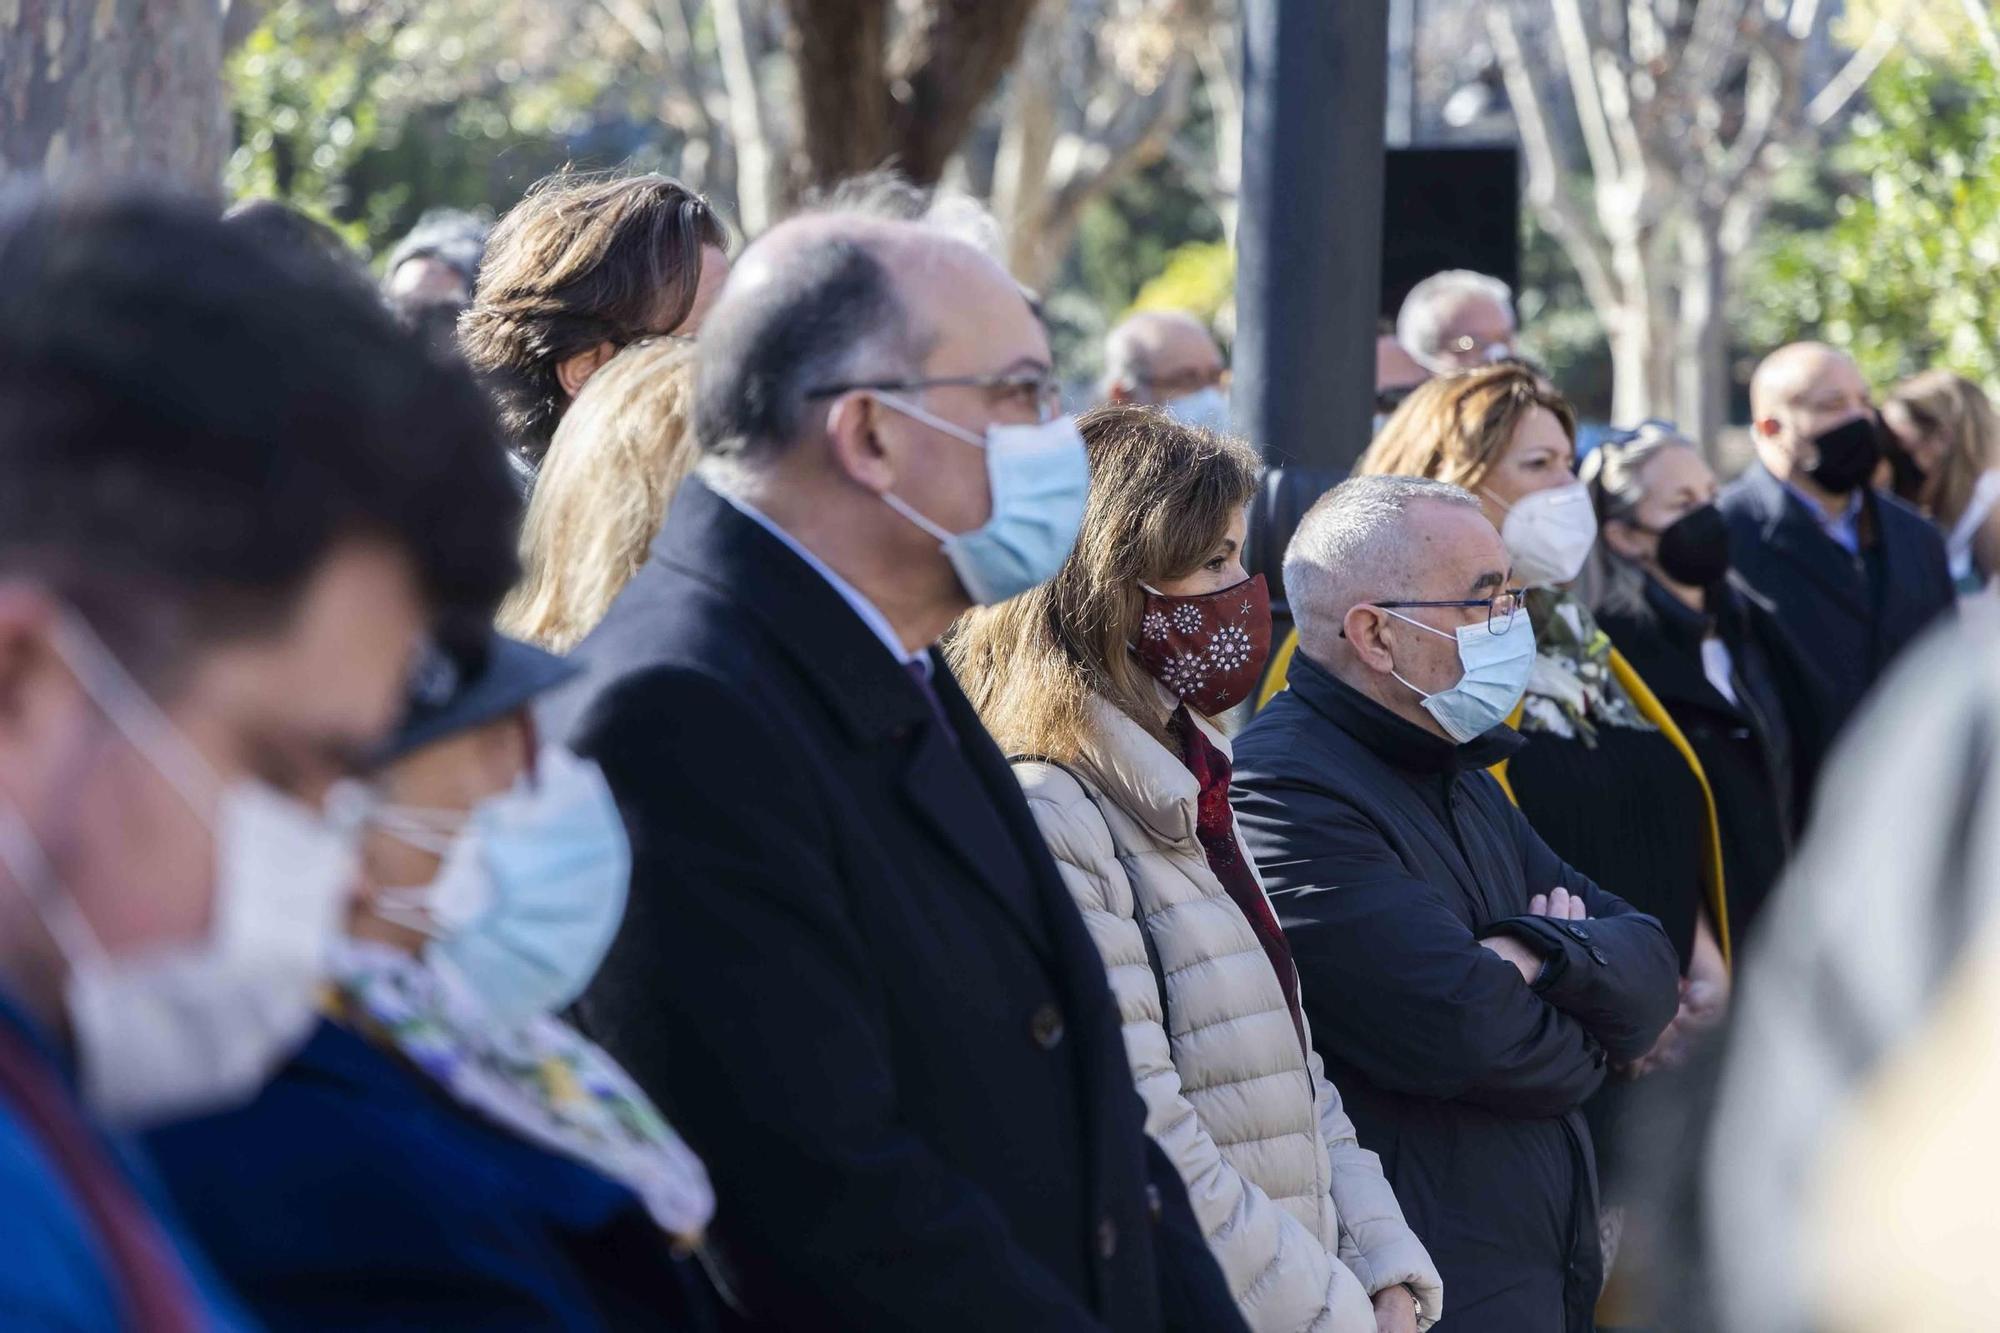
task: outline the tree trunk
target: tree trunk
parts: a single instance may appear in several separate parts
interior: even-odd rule
[[[0,173],[42,171],[54,182],[95,176],[132,178],[219,199],[228,138],[221,79],[223,12],[216,0],[0,0]]]
[[[1684,222],[1679,241],[1680,272],[1676,350],[1675,419],[1687,437],[1711,453],[1728,418],[1727,328],[1723,316],[1727,287],[1726,257],[1719,242],[1720,220],[1698,211]]]
[[[928,0],[925,22],[914,26],[893,63],[893,87],[907,87],[907,95],[896,91],[890,121],[890,141],[897,165],[914,183],[935,185],[981,108],[1019,53],[1038,0]]]
[[[880,167],[890,155],[889,124],[891,105],[885,72],[889,14],[887,0],[787,0],[789,50],[797,75],[801,144],[810,186],[828,186],[844,178]]]
[[[1021,63],[1013,73],[995,163],[992,206],[1007,236],[1009,270],[1029,286],[1038,286],[1039,276],[1045,269],[1045,224],[1050,187],[1050,165],[1059,133],[1060,19],[1053,16],[1036,25],[1025,46]]]

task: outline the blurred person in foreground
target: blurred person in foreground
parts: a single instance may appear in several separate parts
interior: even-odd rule
[[[1412,288],[1399,309],[1395,327],[1395,342],[1419,367],[1432,374],[1446,374],[1513,358],[1516,354],[1517,329],[1511,289],[1499,279],[1468,270],[1447,270],[1423,279]]]
[[[530,489],[559,422],[582,387],[620,348],[651,335],[696,336],[729,273],[728,234],[708,201],[675,179],[656,174],[629,176],[562,172],[540,180],[498,223],[488,238],[473,301],[460,323],[460,343],[468,362],[496,395],[524,489]]]
[[[1928,515],[1944,537],[1952,580],[1961,597],[1991,589],[2000,574],[2000,418],[1979,386],[1959,375],[1942,369],[1923,372],[1897,385],[1883,401],[1882,420],[1889,433],[1891,478],[1896,494]]]
[[[1869,484],[1883,455],[1867,386],[1851,357],[1823,343],[1803,342],[1780,347],[1759,365],[1750,384],[1756,463],[1723,488],[1717,503],[1730,524],[1732,564],[1751,588],[1772,605],[1782,625],[1828,680],[1832,728],[1842,726],[1889,662],[1955,601],[1944,542],[1920,513]]]
[[[1222,352],[1208,326],[1188,312],[1176,310],[1148,310],[1131,314],[1112,329],[1106,339],[1103,396],[1109,402],[1155,406],[1182,423],[1212,430],[1227,430],[1229,422],[1228,373]]]
[[[625,903],[631,859],[617,807],[596,767],[559,746],[539,747],[528,705],[572,673],[563,660],[491,632],[480,616],[454,623],[413,673],[410,708],[376,771],[356,897],[332,954],[332,997],[309,1042],[252,1104],[156,1131],[147,1144],[192,1231],[233,1288],[272,1329],[438,1328],[703,1329],[711,1327],[701,1275],[684,1253],[699,1240],[713,1203],[702,1167],[613,1060],[555,1015],[579,993],[607,950]]]
[[[750,247],[704,329],[698,353],[696,431],[705,459],[676,497],[650,559],[575,653],[587,673],[548,713],[551,730],[603,765],[625,813],[636,856],[632,900],[607,963],[582,1004],[591,1029],[663,1104],[713,1173],[719,1202],[713,1233],[733,1297],[758,1328],[1136,1330],[1242,1326],[1171,1163],[1145,1135],[1103,966],[1002,757],[931,645],[968,608],[1011,598],[1053,575],[1069,552],[1086,502],[1088,463],[1073,421],[1059,416],[1046,336],[1011,277],[974,247],[919,224],[834,214],[785,222]]]
[[[1712,1291],[1714,1312],[1700,1327],[1727,1333],[1897,1333],[1915,1329],[1971,1333],[1991,1328],[2000,1285],[1990,1258],[1998,1242],[1991,1196],[1994,1115],[2000,1112],[2000,933],[2000,861],[1999,680],[1993,670],[2000,634],[1991,605],[1977,602],[1901,660],[1837,747],[1799,858],[1772,901],[1747,970],[1698,1177],[1708,1234],[1705,1271],[1675,1280]]]
[[[497,595],[512,569],[507,530],[512,501],[479,391],[417,353],[369,293],[306,267],[192,206],[113,196],[55,199],[18,193],[0,205],[0,604],[0,1263],[0,1307],[10,1328],[189,1330],[238,1326],[120,1133],[248,1098],[309,1032],[326,953],[355,878],[358,799],[349,781],[396,720],[404,677],[433,607]]]
[[[1313,1040],[1366,1145],[1377,1151],[1406,1218],[1437,1264],[1450,1304],[1438,1330],[1513,1333],[1589,1330],[1602,1281],[1595,1154],[1581,1109],[1613,1067],[1644,1058],[1674,1016],[1677,998],[1675,952],[1662,927],[1561,861],[1487,770],[1520,750],[1523,739],[1504,724],[1525,690],[1536,653],[1505,545],[1471,494],[1453,485],[1406,476],[1365,476],[1336,487],[1310,509],[1292,539],[1282,571],[1302,637],[1290,684],[1237,738],[1234,796],[1238,825],[1267,885],[1295,957]]]
[[[1310,1046],[1291,952],[1230,817],[1230,744],[1213,721],[1251,695],[1272,640],[1267,592],[1242,566],[1248,509],[1261,467],[1249,446],[1128,406],[1096,409],[1078,422],[1091,454],[1091,499],[1076,550],[1052,582],[991,609],[974,611],[951,639],[951,662],[996,740],[1014,756],[1015,774],[1110,971],[1134,1078],[1148,1108],[1148,1131],[1173,1157],[1249,1327],[1262,1333],[1369,1333],[1430,1327],[1441,1311],[1438,1273],[1402,1216],[1376,1156],[1363,1147]]]
[[[1583,473],[1602,525],[1603,579],[1594,607],[1599,624],[1670,713],[1696,755],[1715,799],[1727,896],[1729,934],[1739,950],[1802,830],[1824,748],[1826,688],[1767,606],[1730,569],[1728,525],[1714,505],[1719,484],[1698,449],[1663,423],[1648,423],[1635,431],[1607,439],[1585,460]]]
[[[595,627],[618,594],[646,562],[671,500],[700,454],[692,432],[694,354],[692,344],[676,339],[646,339],[625,348],[594,376],[565,416],[530,502],[521,539],[523,580],[500,608],[501,629],[555,652],[567,652]]]

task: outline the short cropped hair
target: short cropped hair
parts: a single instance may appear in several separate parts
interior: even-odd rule
[[[696,298],[704,248],[727,250],[728,234],[705,198],[665,175],[609,176],[562,172],[539,181],[498,224],[488,238],[472,305],[460,323],[460,339],[467,359],[497,397],[504,425],[524,454],[539,462],[569,402],[557,374],[560,363],[605,341],[619,347],[651,334],[670,332],[685,320]]]
[[[804,438],[808,404],[816,390],[857,380],[894,377],[920,365],[932,340],[929,331],[918,327],[887,266],[864,239],[831,232],[776,261],[750,299],[722,301],[707,320],[699,346],[695,414],[696,437],[705,455],[749,462],[764,461]]]
[[[1375,475],[1356,477],[1326,492],[1302,517],[1287,548],[1283,563],[1283,582],[1302,630],[1307,620],[1329,616],[1337,620],[1365,598],[1403,594],[1416,571],[1410,552],[1407,516],[1413,506],[1424,501],[1479,510],[1478,499],[1458,485],[1411,476]]]
[[[1394,331],[1397,340],[1417,363],[1434,372],[1450,368],[1444,357],[1441,336],[1446,313],[1470,295],[1490,299],[1513,315],[1513,292],[1501,279],[1469,270],[1444,270],[1419,281],[1409,292],[1399,310]]]
[[[204,645],[281,624],[320,565],[346,539],[379,540],[404,553],[433,608],[495,606],[515,572],[511,533],[517,510],[488,406],[469,374],[432,358],[394,323],[370,289],[345,282],[195,205],[128,193],[58,196],[23,188],[0,197],[0,562],[0,577],[36,581],[87,619],[134,671],[167,687],[184,659]]]
[[[448,266],[463,278],[467,292],[474,288],[483,261],[488,235],[494,227],[490,217],[460,209],[440,208],[425,211],[411,231],[392,248],[382,269],[385,284],[404,263],[417,259],[433,259]]]

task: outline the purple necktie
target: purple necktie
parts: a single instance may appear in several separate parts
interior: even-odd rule
[[[940,698],[933,685],[924,658],[905,662],[906,669],[928,704],[944,735],[956,746],[958,742],[957,734],[945,712]]]

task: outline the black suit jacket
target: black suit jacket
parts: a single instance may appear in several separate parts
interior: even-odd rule
[[[1853,556],[1826,534],[1816,516],[1764,467],[1755,464],[1722,491],[1717,503],[1730,524],[1732,564],[1748,585],[1773,607],[1781,625],[1830,687],[1833,725],[1842,724],[1895,656],[1939,615],[1952,608],[1955,598],[1944,544],[1931,523],[1898,499],[1872,490],[1865,491],[1861,520],[1865,557]]]
[[[949,733],[908,673],[820,574],[697,479],[680,491],[649,560],[575,656],[586,669],[544,719],[603,765],[625,813],[635,850],[632,897],[618,941],[583,1003],[584,1020],[666,1108],[712,1171],[720,1202],[714,1233],[738,1300],[763,1328],[832,1330],[1240,1329],[1241,1323],[1171,1165],[1146,1136],[1103,966],[1002,757],[935,653],[933,678]]]

